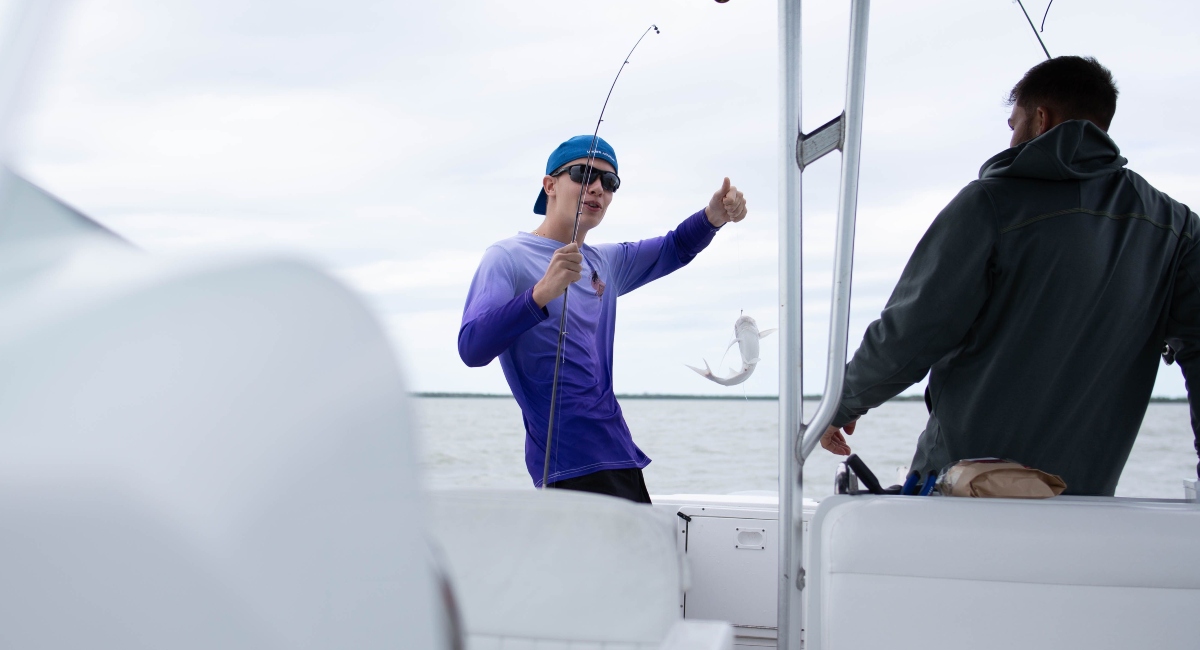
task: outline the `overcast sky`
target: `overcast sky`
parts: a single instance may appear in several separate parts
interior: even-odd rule
[[[362,293],[396,341],[414,389],[426,391],[508,392],[498,365],[466,369],[456,354],[456,338],[466,288],[486,246],[541,222],[531,211],[548,153],[563,139],[592,130],[608,85],[629,48],[650,22],[662,29],[642,42],[618,84],[600,132],[617,150],[623,185],[591,243],[659,236],[705,204],[726,174],[748,196],[748,220],[729,228],[691,265],[620,300],[615,370],[617,392],[776,394],[778,338],[764,339],[762,364],[743,390],[705,382],[682,364],[717,363],[742,310],[768,329],[777,323],[778,42],[776,4],[762,0],[611,0],[600,3],[551,1],[325,2],[79,0],[66,11],[24,123],[19,166],[37,182],[154,254],[176,256],[228,251],[287,251],[316,261]],[[1004,97],[1024,71],[1044,58],[1018,6],[1008,0],[875,2],[871,18],[851,348],[880,311],[916,241],[942,206],[1010,139]],[[1200,200],[1200,128],[1193,116],[1200,99],[1200,3],[1056,0],[1043,34],[1051,54],[1094,55],[1114,72],[1122,93],[1111,133],[1136,171],[1184,204]],[[805,173],[805,389],[812,394],[823,384],[838,159],[835,153]],[[848,2],[806,2],[804,18],[804,130],[811,130],[839,113],[843,105]],[[1174,366],[1159,374],[1158,395],[1182,395],[1182,382]],[[1047,2],[1032,0],[1026,4],[1038,23]]]

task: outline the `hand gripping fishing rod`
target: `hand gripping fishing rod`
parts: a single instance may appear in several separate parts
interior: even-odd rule
[[[546,440],[542,487],[547,488],[548,482],[555,415],[561,363],[564,351],[564,343],[566,336],[567,305],[570,285],[564,290],[558,335]],[[595,158],[598,133],[607,105],[621,73],[635,50],[645,37],[653,30],[657,35],[661,32],[653,23],[642,34],[626,56],[611,84],[595,127],[589,148],[585,176],[582,182],[578,197],[571,238],[571,244],[577,240],[579,222],[582,211],[582,199],[593,178],[591,174],[592,166]]]

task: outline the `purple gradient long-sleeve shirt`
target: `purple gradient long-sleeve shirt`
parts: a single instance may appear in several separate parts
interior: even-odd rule
[[[644,468],[651,461],[635,444],[614,393],[612,375],[617,297],[685,266],[710,243],[716,232],[701,209],[664,236],[620,244],[582,245],[583,277],[571,286],[555,423],[549,475],[550,483],[609,469]],[[540,309],[532,299],[533,286],[542,278],[560,242],[523,232],[488,247],[476,272],[467,297],[458,340],[459,355],[469,367],[485,366],[498,356],[508,384],[521,409],[526,431],[526,464],[535,485],[541,486],[562,296]]]

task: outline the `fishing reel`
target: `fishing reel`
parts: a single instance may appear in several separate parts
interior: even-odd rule
[[[894,485],[884,489],[875,475],[857,454],[851,454],[846,460],[839,464],[835,476],[834,494],[857,495],[864,494],[881,495],[885,494],[927,496],[932,493],[936,480],[936,472],[930,472],[922,484],[919,472],[913,471],[909,473],[904,485]],[[860,483],[865,489],[860,488]]]

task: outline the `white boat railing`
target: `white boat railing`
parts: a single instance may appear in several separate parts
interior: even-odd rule
[[[801,648],[804,623],[802,596],[805,582],[802,517],[804,463],[837,412],[844,383],[847,354],[855,224],[861,144],[861,129],[865,82],[869,0],[852,0],[845,112],[808,135],[801,132],[801,0],[779,0],[782,140],[780,210],[780,444],[779,529],[781,534],[778,583],[778,648],[790,650]],[[802,282],[802,173],[805,167],[836,148],[843,152],[834,260],[833,284],[826,379],[821,400],[810,423],[803,423]]]

